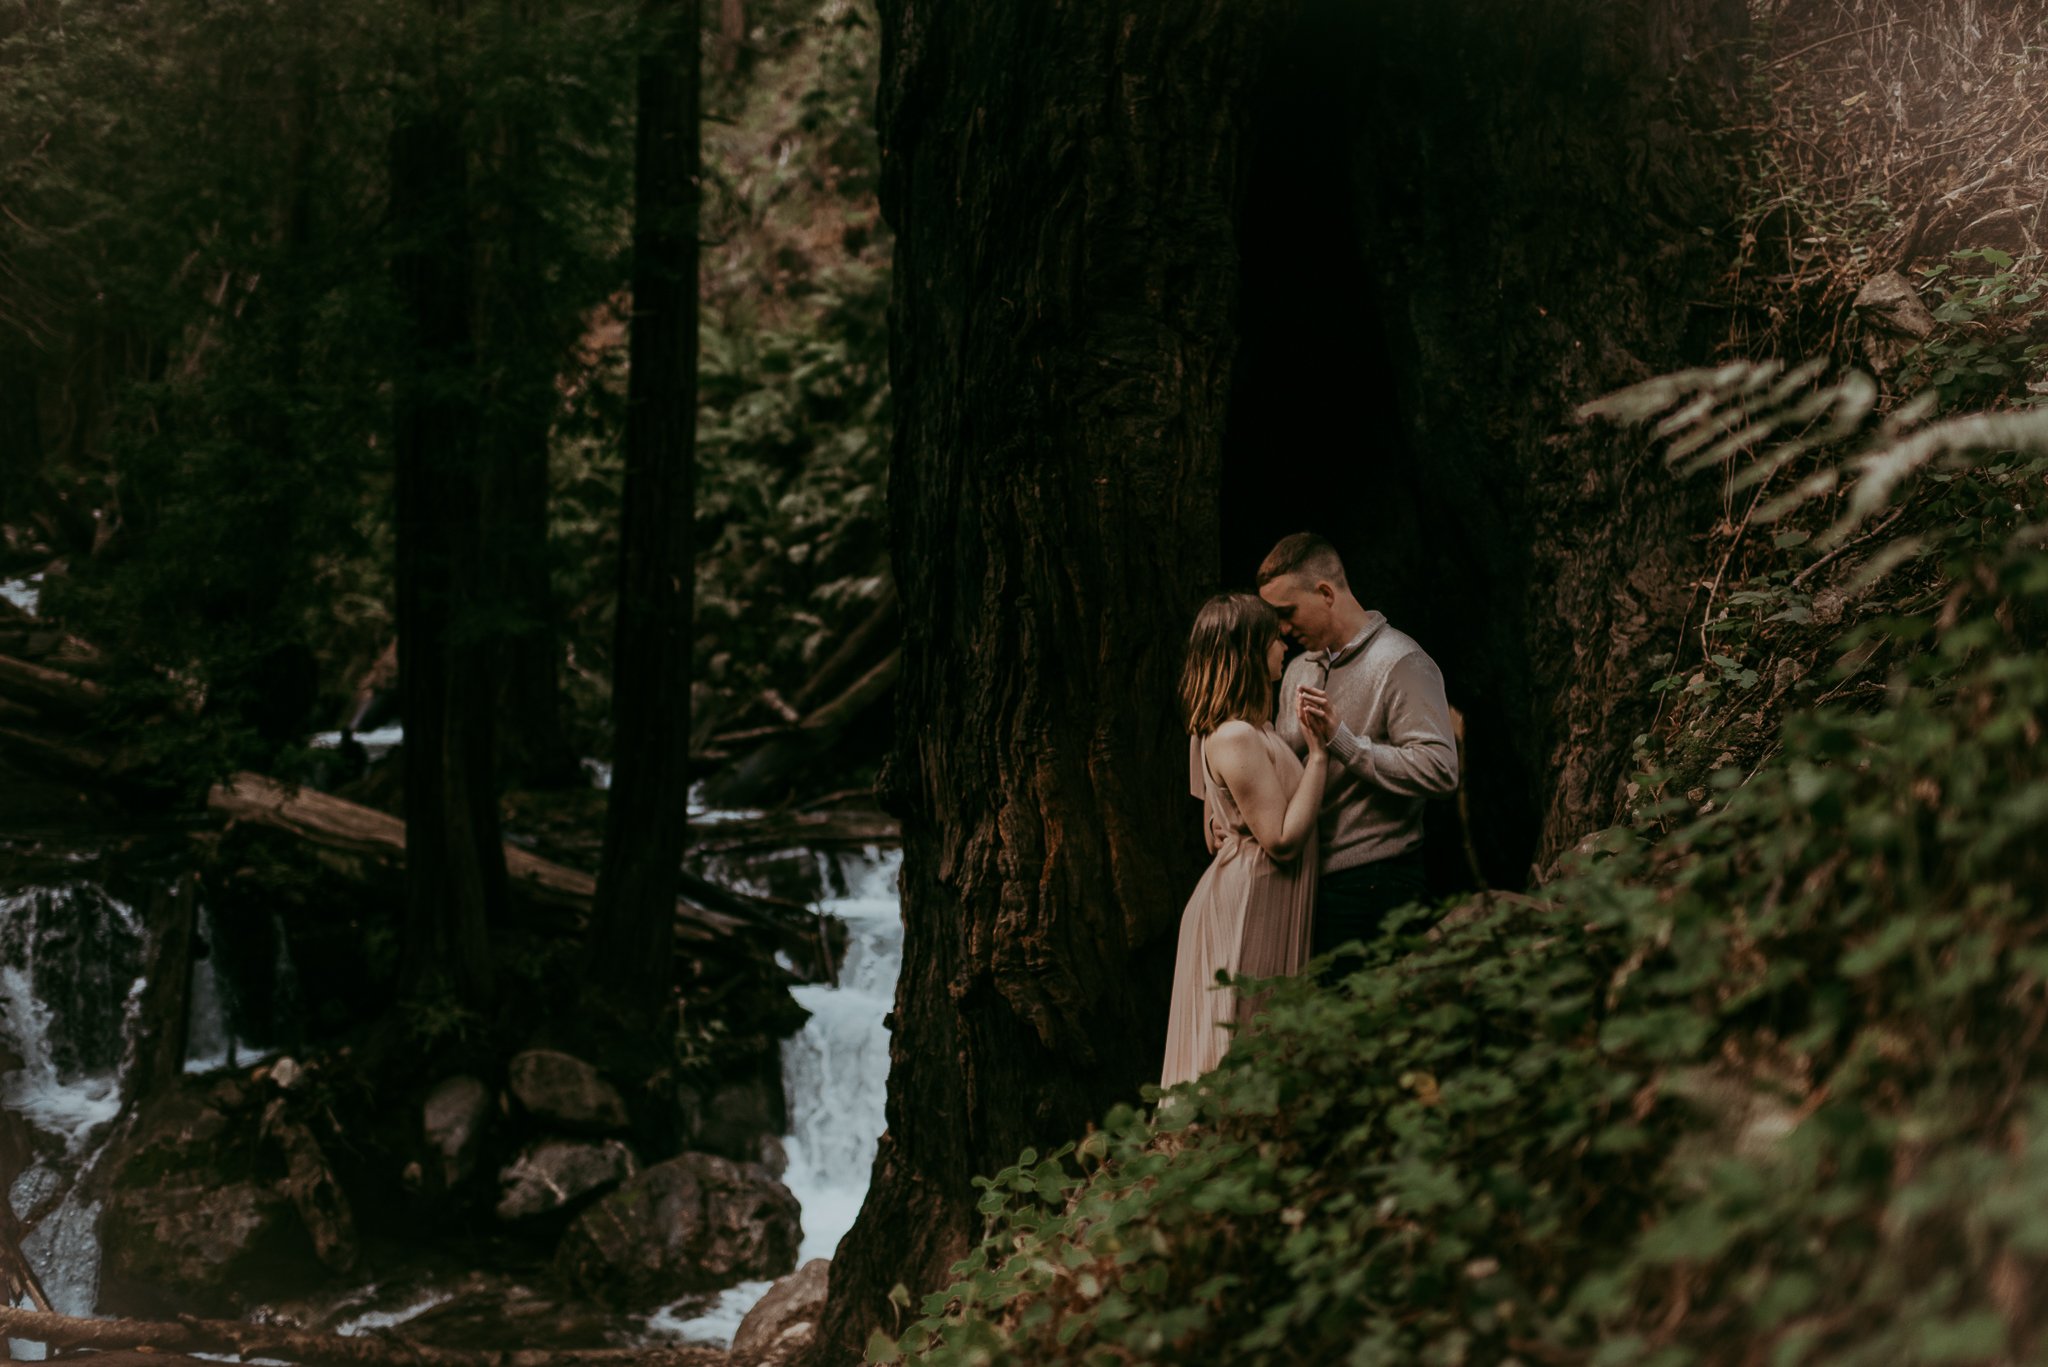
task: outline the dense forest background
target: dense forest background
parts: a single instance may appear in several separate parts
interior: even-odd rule
[[[635,54],[660,7],[504,3],[442,11],[417,6],[11,7],[6,21],[4,364],[7,457],[0,469],[8,567],[42,571],[51,612],[106,649],[134,693],[173,692],[202,703],[204,726],[162,733],[178,765],[276,771],[309,734],[364,720],[358,694],[392,682],[378,662],[395,640],[392,389],[414,370],[390,263],[407,233],[457,233],[475,261],[473,350],[434,383],[461,388],[492,476],[485,552],[497,569],[463,626],[500,648],[505,779],[520,785],[579,783],[578,758],[606,758],[619,530]],[[874,204],[873,14],[857,5],[753,5],[715,19],[706,58],[697,558],[697,748],[718,731],[779,720],[760,695],[817,701],[817,665],[889,596],[881,505],[887,415],[884,325],[888,237]],[[388,129],[438,81],[460,87],[467,192],[411,226],[393,219]]]

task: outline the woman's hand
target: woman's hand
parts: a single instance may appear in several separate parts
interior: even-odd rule
[[[1297,691],[1297,710],[1309,758],[1327,755],[1327,746],[1336,729],[1326,693],[1322,690],[1305,686]]]

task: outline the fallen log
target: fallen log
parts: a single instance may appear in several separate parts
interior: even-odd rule
[[[0,1335],[60,1347],[163,1354],[227,1354],[244,1359],[261,1357],[314,1367],[558,1367],[661,1367],[724,1367],[729,1360],[725,1350],[693,1347],[568,1350],[552,1349],[495,1351],[442,1348],[385,1335],[342,1336],[308,1333],[277,1325],[181,1318],[175,1322],[85,1319],[36,1311],[0,1308]]]
[[[208,808],[232,822],[245,822],[279,830],[320,850],[329,866],[342,876],[366,883],[393,876],[404,867],[405,824],[397,817],[309,788],[293,788],[264,775],[242,772],[209,791]],[[765,950],[783,949],[799,964],[817,956],[815,923],[807,909],[726,889],[685,875],[685,896],[677,905],[678,934],[689,943],[712,943],[759,940]],[[590,874],[552,862],[509,843],[504,847],[508,882],[515,898],[546,910],[569,913],[579,924],[594,902],[596,879]]]
[[[0,696],[53,717],[74,720],[89,720],[105,703],[105,690],[97,683],[9,656],[0,656]]]
[[[885,588],[870,614],[843,639],[836,650],[817,666],[793,700],[798,711],[814,707],[863,671],[861,665],[884,655],[893,648],[898,629],[897,617],[898,603],[895,587],[892,581]]]
[[[191,1357],[181,1354],[167,1354],[148,1351],[86,1349],[66,1356],[63,1360],[91,1364],[95,1367],[205,1367],[218,1360]]]
[[[706,786],[710,801],[723,806],[751,807],[780,794],[792,776],[822,753],[855,721],[890,692],[901,670],[900,647],[866,672],[846,690],[805,717],[801,724],[772,738]]]
[[[693,856],[730,854],[795,847],[842,849],[897,845],[901,838],[899,822],[885,815],[869,811],[773,812],[757,817],[728,818],[691,824],[690,852]]]
[[[109,755],[102,751],[75,744],[62,738],[9,725],[0,727],[0,753],[29,768],[44,774],[82,784],[96,785],[110,777],[114,768]],[[15,721],[18,717],[10,710],[0,720]]]
[[[149,1351],[85,1349],[65,1356],[64,1361],[91,1364],[95,1367],[207,1367],[218,1359],[196,1358],[181,1354],[166,1354]]]
[[[8,625],[0,620],[0,655],[33,662],[40,662],[57,651],[64,641],[62,634],[51,629],[29,625]]]

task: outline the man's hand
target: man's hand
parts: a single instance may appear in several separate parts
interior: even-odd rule
[[[1326,746],[1336,733],[1337,725],[1325,690],[1303,684],[1298,691],[1298,713],[1305,733],[1321,744]]]

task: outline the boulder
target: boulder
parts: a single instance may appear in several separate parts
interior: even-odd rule
[[[686,1088],[678,1092],[686,1141],[692,1150],[719,1154],[740,1161],[754,1161],[763,1153],[762,1139],[779,1136],[787,1130],[787,1106],[777,1060],[765,1060],[741,1076],[725,1079],[705,1094]]]
[[[476,1168],[479,1149],[491,1114],[491,1093],[484,1083],[472,1076],[457,1076],[444,1080],[428,1095],[423,1108],[423,1130],[428,1147],[438,1156],[442,1188],[451,1190],[467,1180]]]
[[[320,1277],[311,1243],[292,1201],[282,1193],[248,1180],[221,1182],[188,1172],[149,1186],[118,1186],[107,1199],[98,1224],[102,1256],[99,1310],[119,1315],[151,1316],[177,1313],[230,1316],[281,1287],[309,1284]]]
[[[787,1129],[786,1098],[778,1066],[772,1074],[722,1086],[714,1091],[705,1112],[705,1150],[749,1157],[759,1154],[762,1138],[781,1135]]]
[[[106,1313],[151,1317],[168,1314],[237,1315],[256,1301],[318,1284],[324,1278],[313,1240],[290,1193],[250,1175],[277,1161],[275,1142],[261,1135],[259,1116],[231,1105],[248,1099],[246,1090],[229,1095],[193,1079],[146,1097],[110,1146],[100,1166],[104,1184],[98,1230],[102,1256],[99,1309]],[[345,1242],[329,1250],[331,1256],[345,1259]]]
[[[1898,271],[1889,271],[1871,278],[1861,288],[1853,301],[1853,306],[1864,320],[1873,326],[1895,334],[1916,339],[1924,339],[1933,334],[1939,324],[1911,282]]]
[[[639,1168],[631,1152],[618,1140],[588,1141],[549,1139],[530,1144],[500,1173],[501,1198],[495,1211],[501,1220],[515,1222],[561,1211],[589,1197],[610,1189],[631,1178]]]
[[[538,1048],[514,1056],[508,1068],[509,1089],[525,1111],[536,1119],[579,1132],[612,1133],[626,1130],[629,1123],[625,1105],[617,1090],[603,1080],[594,1067],[568,1054]]]
[[[1861,338],[1866,359],[1880,377],[1904,361],[1917,345],[1933,334],[1939,324],[1922,300],[1914,286],[1901,274],[1893,270],[1872,278],[1861,288],[1852,305],[1865,325]]]
[[[749,1278],[774,1278],[792,1270],[800,1241],[799,1206],[793,1195],[758,1164],[740,1164],[711,1154],[689,1153],[648,1168],[575,1218],[557,1250],[556,1270],[568,1286],[624,1309],[652,1309],[690,1294],[717,1290]]]
[[[735,1363],[747,1363],[758,1367],[789,1362],[811,1345],[826,1301],[830,1263],[828,1259],[813,1259],[791,1274],[779,1280],[743,1320],[733,1340],[730,1351]]]

